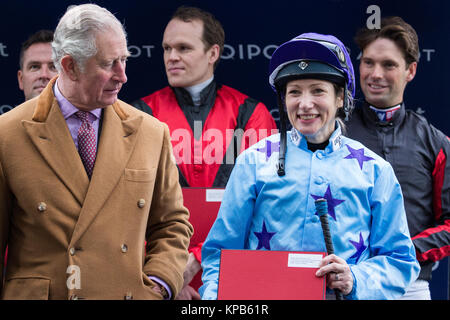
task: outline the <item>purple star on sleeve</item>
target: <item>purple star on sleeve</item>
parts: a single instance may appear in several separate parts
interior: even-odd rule
[[[373,159],[375,158],[369,157],[364,155],[364,148],[358,149],[354,149],[348,145],[346,145],[347,149],[349,150],[350,154],[345,157],[344,159],[355,159],[357,160],[361,170],[365,161],[375,160]]]
[[[367,247],[367,246],[364,245],[363,236],[362,238],[362,234],[360,231],[359,238],[359,242],[349,240],[352,245],[356,248],[356,253],[351,256],[350,259],[355,258],[356,258],[356,262],[354,263],[357,263],[362,254]]]
[[[269,250],[271,249],[270,245],[270,241],[271,239],[275,234],[275,232],[268,232],[265,225],[265,221],[263,221],[262,232],[254,232],[259,241],[256,250],[258,250],[262,248]]]
[[[310,194],[313,197],[315,201],[316,200],[320,198],[323,198],[327,200],[328,209],[328,213],[336,222],[336,214],[334,208],[346,200],[334,199],[331,193],[330,185],[328,185],[327,189],[324,195],[323,196]]]
[[[279,141],[275,142],[271,142],[270,140],[266,140],[266,145],[262,148],[257,148],[257,151],[265,153],[266,157],[266,161],[270,158],[272,154],[279,151],[280,142]]]

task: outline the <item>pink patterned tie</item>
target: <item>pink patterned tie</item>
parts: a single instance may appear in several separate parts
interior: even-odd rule
[[[78,131],[78,149],[80,156],[85,168],[88,175],[89,179],[91,178],[95,162],[96,156],[96,134],[91,122],[89,119],[89,112],[81,111],[77,111],[76,115],[82,122],[82,123]]]

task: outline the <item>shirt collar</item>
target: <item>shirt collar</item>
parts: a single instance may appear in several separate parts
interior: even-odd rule
[[[212,77],[205,81],[199,84],[185,88],[189,93],[191,96],[194,105],[200,105],[201,101],[201,93],[204,88],[205,88],[213,81],[214,77],[213,75]]]
[[[336,129],[335,130],[330,137],[328,146],[324,149],[325,153],[330,153],[339,149],[342,147],[342,130],[340,125],[338,121],[335,122],[336,125]],[[291,129],[290,136],[291,140],[296,146],[306,150],[307,148],[307,142],[306,137],[297,130],[294,128]]]
[[[75,107],[72,103],[65,98],[60,91],[58,85],[58,79],[57,79],[53,88],[54,94],[60,107],[61,111],[63,115],[66,120],[79,110],[79,109]],[[97,108],[88,112],[93,115],[95,119],[99,119],[101,115],[101,108]]]

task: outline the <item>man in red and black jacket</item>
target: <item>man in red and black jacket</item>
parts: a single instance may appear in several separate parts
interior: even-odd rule
[[[404,198],[409,230],[416,249],[416,256],[421,265],[421,271],[417,281],[407,290],[404,299],[430,299],[429,283],[431,276],[433,263],[448,256],[450,251],[450,140],[446,135],[434,127],[422,116],[410,110],[406,110],[403,101],[403,95],[406,85],[415,77],[419,55],[418,37],[413,28],[399,17],[393,17],[382,19],[381,29],[361,29],[355,39],[362,52],[360,67],[360,84],[365,97],[365,102],[361,107],[356,109],[348,123],[348,136],[359,141],[388,161],[392,166],[401,185]]]
[[[266,106],[231,87],[219,84],[214,80],[214,71],[219,61],[224,45],[225,35],[221,24],[209,13],[197,8],[187,7],[179,7],[166,27],[163,37],[164,62],[169,85],[133,103],[135,107],[154,116],[169,126],[175,160],[179,169],[180,183],[183,187],[225,187],[237,156],[242,151],[258,141],[277,132],[276,125]],[[190,279],[200,270],[200,253],[201,243],[195,244],[191,243],[191,254],[185,274],[185,286],[178,298],[183,299],[201,298],[195,290],[189,286]],[[193,226],[198,228],[203,226]]]

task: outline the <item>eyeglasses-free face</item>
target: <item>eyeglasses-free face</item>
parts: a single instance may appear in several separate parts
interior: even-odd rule
[[[286,86],[285,102],[289,121],[295,129],[304,135],[309,142],[318,144],[328,140],[335,128],[335,123],[337,110],[343,106],[343,93],[337,96],[335,87],[331,82],[322,80],[312,79],[300,79],[288,82]]]

